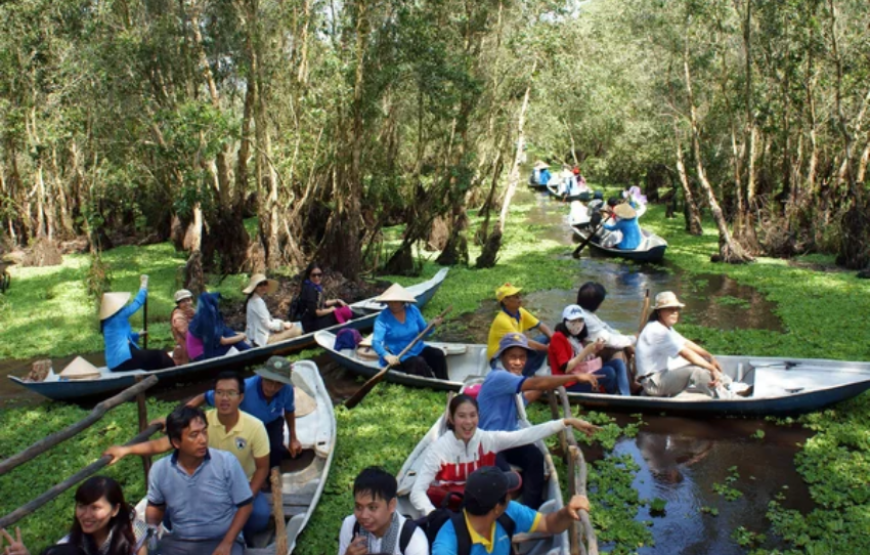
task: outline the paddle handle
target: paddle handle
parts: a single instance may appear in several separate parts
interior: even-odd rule
[[[572,253],[572,257],[578,258],[581,251],[591,240],[600,230],[603,226],[606,220],[602,219],[602,220],[599,224],[588,236]]]
[[[143,336],[143,348],[146,349],[148,348],[148,299],[147,294],[143,303],[143,331],[145,332]]]
[[[641,313],[637,336],[639,337],[645,326],[648,315],[648,313],[650,302],[650,290],[646,289],[644,300]]]
[[[344,406],[349,409],[353,408],[383,379],[390,368],[389,363],[380,368],[379,372],[365,383],[361,387],[358,391],[345,401]],[[453,308],[451,305],[429,323],[423,331],[419,334],[398,354],[398,359],[408,353],[412,347],[419,341],[428,334],[435,324],[434,320],[440,319],[447,315]]]

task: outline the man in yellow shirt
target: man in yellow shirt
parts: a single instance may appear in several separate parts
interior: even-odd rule
[[[530,377],[546,362],[548,345],[553,332],[550,328],[521,306],[522,302],[520,295],[521,288],[506,283],[496,290],[496,297],[500,305],[500,309],[491,326],[489,332],[487,346],[487,353],[488,359],[492,360],[497,351],[502,337],[509,333],[523,333],[538,328],[542,335],[529,340],[529,346],[532,350],[528,358],[522,374]]]
[[[251,535],[266,528],[270,519],[270,507],[261,490],[269,471],[270,445],[264,424],[258,419],[238,409],[244,397],[244,381],[238,373],[231,371],[219,373],[214,383],[215,409],[206,412],[208,441],[209,448],[224,450],[231,453],[237,458],[250,482],[250,487],[254,496],[252,512],[244,528],[245,537],[250,540]],[[173,449],[168,437],[164,437],[131,446],[112,446],[103,454],[112,456],[111,465],[130,454],[145,456],[160,454]]]

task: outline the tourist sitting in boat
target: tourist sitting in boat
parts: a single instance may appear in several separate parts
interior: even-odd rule
[[[414,296],[398,284],[394,284],[374,300],[386,304],[388,308],[380,312],[375,320],[372,341],[372,347],[379,356],[380,365],[386,364],[408,374],[426,377],[433,377],[440,380],[448,380],[446,358],[443,350],[427,345],[422,341],[418,341],[400,359],[398,355],[421,333],[426,329],[427,324],[420,311],[414,304],[417,300]],[[439,316],[433,322],[436,326],[441,324],[441,320]]]
[[[193,302],[193,293],[186,289],[181,289],[176,292],[174,296],[176,306],[173,310],[170,316],[171,331],[175,342],[175,347],[172,353],[172,357],[176,365],[187,364],[190,360],[187,350],[187,336],[189,325],[195,314],[195,310]]]
[[[532,181],[533,185],[546,186],[549,182],[551,178],[549,170],[549,165],[539,159],[533,168]]]
[[[395,477],[379,467],[368,467],[358,474],[353,484],[354,513],[344,519],[340,530],[338,555],[361,555],[374,554],[397,555],[429,555],[429,545],[425,532],[411,520],[406,518],[397,511],[397,483]]]
[[[545,362],[547,355],[547,347],[552,336],[552,330],[528,311],[523,308],[520,293],[522,289],[506,283],[496,290],[496,298],[500,305],[500,309],[489,329],[487,345],[487,359],[492,361],[499,349],[499,345],[502,338],[509,333],[524,333],[528,331],[537,329],[542,333],[530,340],[529,345],[534,352],[528,357],[523,374],[527,376],[533,375]]]
[[[272,317],[263,297],[269,294],[274,294],[278,288],[277,280],[268,279],[262,274],[255,274],[251,276],[248,286],[242,291],[247,295],[246,308],[246,321],[247,325],[245,334],[255,347],[260,347],[270,344],[287,340],[301,335],[302,331],[300,327],[290,322],[286,322]]]
[[[205,293],[200,294],[196,312],[188,327],[188,332],[186,340],[188,355],[193,361],[205,360],[226,355],[233,349],[241,352],[252,348],[246,341],[246,336],[229,328],[224,322],[219,306],[220,293]]]
[[[459,540],[458,527],[466,527],[461,533],[471,541],[470,555],[509,555],[514,552],[512,548],[512,536],[518,533],[552,535],[561,534],[580,518],[578,510],[590,511],[590,505],[587,496],[573,495],[567,504],[556,511],[543,514],[508,499],[508,494],[518,486],[519,479],[515,473],[505,472],[491,466],[484,466],[472,473],[468,478],[462,512],[452,517],[440,527],[432,546],[432,555],[456,555],[459,551]]]
[[[122,489],[115,479],[105,476],[95,476],[88,479],[78,487],[75,493],[75,514],[70,531],[59,543],[78,549],[87,554],[112,555],[147,555],[147,549],[144,544],[145,536],[137,540],[133,528],[134,508],[126,503]],[[16,529],[15,539],[4,529],[0,529],[3,536],[10,544],[2,553],[9,555],[30,555],[22,541],[20,529]],[[3,542],[0,538],[0,550]]]
[[[174,410],[166,420],[167,443],[171,442],[174,453],[155,462],[149,474],[147,497],[146,522],[151,527],[159,527],[167,513],[171,520],[171,533],[162,535],[159,552],[163,555],[182,555],[220,553],[230,555],[243,555],[245,548],[240,535],[253,511],[252,490],[238,459],[226,451],[215,447],[212,433],[224,427],[211,425],[201,410],[183,406]]]
[[[237,372],[223,371],[215,379],[214,394],[216,408],[203,413],[198,409],[183,407],[202,416],[206,426],[197,428],[200,432],[204,430],[207,436],[203,443],[209,447],[212,454],[217,450],[227,451],[233,455],[241,465],[242,475],[246,477],[253,496],[251,512],[244,525],[246,539],[266,528],[270,520],[270,507],[261,491],[269,471],[270,448],[268,436],[263,422],[238,408],[244,399],[245,382]],[[180,438],[172,435],[169,418],[166,423],[167,435],[161,438],[129,446],[112,446],[103,453],[112,457],[111,465],[128,455],[152,456],[166,452],[173,448],[179,449]],[[175,515],[173,511],[171,517],[174,527]],[[184,413],[189,417],[195,413]]]
[[[629,378],[624,360],[616,358],[605,363],[600,356],[606,345],[603,337],[593,340],[590,336],[585,322],[586,314],[579,305],[569,305],[563,310],[561,322],[557,325],[548,352],[551,371],[554,376],[562,375],[585,376],[591,375],[597,377],[598,386],[588,381],[579,381],[565,385],[567,390],[586,393],[591,392],[597,393],[600,389],[609,394],[617,392],[622,395],[630,395]]]
[[[570,426],[590,436],[597,428],[582,420],[575,418],[560,419],[514,431],[486,431],[478,428],[479,408],[476,400],[465,394],[459,394],[452,399],[448,408],[448,431],[427,448],[422,467],[418,473],[410,494],[410,499],[414,507],[424,514],[428,514],[454,493],[462,495],[469,474],[480,467],[496,465],[497,452],[523,445],[527,445],[560,432]]]
[[[147,331],[133,332],[129,320],[144,304],[147,298],[148,276],[143,274],[140,278],[140,289],[133,302],[125,306],[131,295],[130,293],[103,293],[99,314],[105,345],[105,358],[108,369],[114,372],[138,370],[157,370],[174,366],[174,361],[166,352],[156,349],[139,349],[138,344],[139,338],[147,334]]]
[[[634,250],[639,247],[642,239],[642,234],[638,223],[636,211],[626,203],[617,204],[613,209],[613,213],[617,218],[616,222],[612,224],[607,223],[603,226],[609,233],[604,236],[601,241],[602,246],[624,250]]]
[[[321,268],[316,262],[312,262],[306,269],[304,273],[305,278],[300,291],[301,317],[302,326],[305,333],[311,333],[338,324],[342,324],[353,318],[353,314],[346,302],[340,299],[325,299],[322,285],[323,273]]]
[[[591,190],[588,186],[585,179],[582,175],[579,167],[575,166],[568,174],[562,183],[559,191],[563,200],[588,200],[593,197]]]
[[[543,391],[550,391],[577,381],[588,383],[590,387],[596,386],[598,377],[591,374],[576,376],[561,375],[524,377],[522,373],[530,350],[527,338],[521,333],[510,333],[503,337],[495,357],[496,367],[488,373],[477,395],[480,411],[479,427],[484,430],[513,432],[520,429],[516,398],[518,393],[523,395],[522,400],[527,404],[540,398]],[[536,510],[542,504],[545,484],[545,463],[543,453],[531,443],[499,451],[496,458],[496,466],[508,470],[513,464],[522,468],[523,486],[523,503]]]
[[[284,453],[288,452],[294,458],[303,450],[297,437],[295,422],[295,393],[292,381],[292,364],[285,358],[278,356],[269,357],[265,365],[254,370],[255,376],[244,379],[244,388],[239,409],[263,422],[268,436],[270,452],[269,468],[280,466]],[[206,404],[211,407],[215,406],[215,390],[212,389],[191,399],[186,405],[196,408]],[[289,441],[285,448],[283,440],[285,422],[289,433]]]
[[[646,395],[654,397],[673,397],[685,390],[691,385],[700,393],[715,397],[717,386],[729,384],[732,380],[724,374],[718,361],[707,351],[695,343],[687,339],[674,329],[684,304],[680,302],[673,292],[667,291],[656,295],[654,308],[648,322],[638,338],[636,349],[636,359],[638,380],[642,386]]]

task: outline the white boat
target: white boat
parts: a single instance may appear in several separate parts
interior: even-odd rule
[[[423,516],[412,504],[409,496],[416,479],[417,473],[424,461],[427,449],[444,433],[451,433],[447,428],[447,406],[445,411],[418,444],[404,464],[398,475],[398,512],[416,519]],[[570,555],[568,532],[552,535],[530,534],[516,534],[513,538],[513,542],[522,544],[520,551],[524,555]],[[547,476],[547,480],[544,495],[545,501],[539,509],[542,514],[560,510],[563,506],[563,499],[558,479],[558,474],[548,451],[542,440],[534,444],[544,453]],[[517,401],[521,428],[530,426],[523,403]]]

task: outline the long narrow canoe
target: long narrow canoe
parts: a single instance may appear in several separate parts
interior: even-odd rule
[[[411,504],[409,496],[416,479],[417,472],[422,467],[427,449],[444,433],[452,433],[447,430],[447,407],[445,411],[418,444],[404,464],[398,475],[398,495],[397,508],[401,514],[415,518],[419,518],[423,515]],[[518,534],[514,536],[514,542],[521,542],[522,548],[519,552],[538,555],[569,555],[570,551],[569,541],[567,532],[553,535],[532,535]],[[534,443],[544,454],[548,478],[545,488],[545,501],[538,511],[546,513],[560,510],[563,506],[563,500],[556,469],[543,440]],[[522,403],[518,403],[518,409],[521,420],[520,427],[530,426]]]
[[[271,526],[265,531],[255,536],[251,542],[253,546],[246,549],[247,555],[288,555],[293,552],[299,535],[308,522],[316,507],[326,484],[335,451],[336,433],[337,427],[332,403],[316,365],[310,361],[301,361],[294,364],[293,381],[296,398],[296,432],[303,449],[302,453],[292,460],[285,460],[282,466],[283,516],[285,523],[288,550],[283,554],[276,554],[275,528]],[[146,500],[142,499],[137,506],[134,528],[138,538],[148,530],[144,520]],[[272,494],[266,495],[272,508]],[[285,443],[287,439],[287,430],[285,425]]]
[[[603,246],[597,241],[589,241],[589,246],[601,253],[605,255],[641,262],[650,262],[655,263],[659,262],[663,259],[668,245],[664,239],[650,231],[641,228],[643,238],[639,247],[633,250],[627,250]],[[588,225],[582,228],[572,227],[573,231],[580,239],[585,241],[592,231]]]
[[[726,399],[713,399],[699,393],[685,392],[673,398],[661,398],[642,396],[625,396],[594,393],[569,393],[570,400],[587,406],[610,410],[682,413],[686,414],[763,416],[774,415],[794,415],[814,411],[854,397],[870,388],[870,363],[816,359],[716,355],[725,373],[734,380],[753,386],[751,396]],[[385,378],[389,381],[405,385],[443,390],[458,390],[469,378],[486,376],[490,369],[486,357],[486,345],[429,343],[446,349],[449,380],[440,380],[410,375],[391,369]],[[316,335],[317,342],[342,366],[365,377],[370,377],[378,371],[377,362],[366,358],[351,350],[335,351],[333,334],[323,331]],[[538,372],[544,374],[550,373],[546,366]]]
[[[120,391],[134,384],[137,376],[157,375],[162,381],[192,378],[198,375],[212,375],[224,369],[238,369],[264,361],[270,356],[287,354],[313,345],[315,332],[284,341],[225,356],[154,371],[137,370],[122,372],[112,372],[101,366],[99,376],[92,379],[70,380],[62,378],[52,370],[43,382],[33,382],[12,376],[8,377],[14,382],[30,390],[52,399],[65,401],[104,398],[115,392]],[[373,298],[350,304],[354,311],[364,315],[347,322],[326,329],[335,332],[345,327],[363,330],[371,327],[377,314],[384,308],[383,304],[374,302]],[[444,268],[430,279],[406,288],[416,297],[418,306],[423,306],[432,298],[446,277],[448,269]]]

